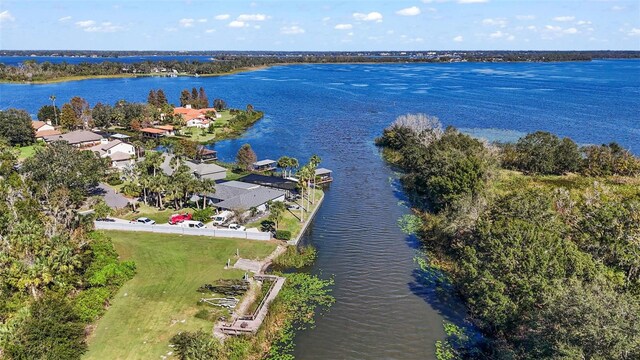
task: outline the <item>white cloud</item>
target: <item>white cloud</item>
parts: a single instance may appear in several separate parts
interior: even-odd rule
[[[202,19],[198,19],[197,22],[202,23],[206,23],[207,21],[207,19],[205,18],[200,18]]]
[[[418,7],[414,6],[411,7],[402,9],[397,11],[396,14],[403,16],[415,16],[420,14],[422,12],[421,11]]]
[[[381,22],[383,18],[382,14],[378,12],[371,12],[366,14],[364,13],[353,13],[353,18],[360,21],[372,21]]]
[[[517,15],[516,18],[518,20],[524,21],[525,20],[534,20],[536,17],[533,15]]]
[[[567,22],[575,20],[575,16],[558,16],[553,18],[554,21],[563,22]]]
[[[527,29],[533,31],[537,31],[537,27],[533,25],[529,25],[531,26],[527,26]]]
[[[570,28],[568,28],[563,31],[564,33],[569,34],[577,34],[579,32],[576,28],[572,27]]]
[[[515,36],[513,35],[509,35],[507,38],[508,41],[513,41],[515,38]]]
[[[230,15],[228,14],[219,14],[214,17],[215,20],[226,20],[230,18]]]
[[[614,5],[611,9],[611,10],[616,11],[621,11],[625,9],[625,7],[623,6],[618,5]]]
[[[261,25],[254,25],[253,28],[256,29],[261,29]]]
[[[15,19],[8,10],[7,10],[0,12],[0,23],[2,23],[8,21],[14,21]]]
[[[96,22],[92,20],[86,20],[82,21],[79,21],[75,23],[78,27],[83,28],[85,28],[93,26],[97,23]]]
[[[180,26],[187,28],[189,27],[193,27],[195,20],[190,18],[182,18],[184,19],[180,19],[179,22]]]
[[[487,0],[458,0],[457,2],[461,4],[465,4],[480,3],[486,3],[489,1]]]
[[[328,17],[323,17],[322,20],[324,22],[326,22],[330,20],[332,18]]]
[[[293,26],[285,26],[280,29],[280,33],[287,35],[293,35],[304,34],[305,30],[302,28],[296,25],[291,25]]]
[[[493,26],[498,26],[502,28],[506,27],[507,23],[506,19],[502,18],[497,18],[493,19],[491,18],[487,18],[482,20],[482,24],[484,25]]]
[[[64,16],[66,17],[59,18],[58,21],[61,22],[65,22],[70,20],[73,18],[70,16]]]
[[[213,33],[217,31],[214,29],[207,29],[206,28],[205,33]]]
[[[100,25],[85,27],[82,29],[86,32],[94,32],[111,33],[120,31],[125,29],[122,26],[114,24],[110,22],[102,22]]]
[[[640,28],[633,28],[626,34],[629,36],[640,36]]]
[[[576,23],[578,25],[589,25],[593,22],[589,21],[581,20]]]
[[[349,30],[353,28],[352,24],[337,24],[334,28],[334,29],[341,30]]]
[[[463,42],[463,36],[461,35],[459,35],[453,38],[454,43],[455,42]]]
[[[262,14],[242,14],[238,16],[237,21],[263,21],[267,19],[268,18],[266,15]]]
[[[490,34],[489,37],[493,39],[496,39],[504,37],[506,34],[499,30],[495,32]]]
[[[243,21],[234,20],[228,24],[229,27],[236,28],[241,28],[247,26],[247,24]]]

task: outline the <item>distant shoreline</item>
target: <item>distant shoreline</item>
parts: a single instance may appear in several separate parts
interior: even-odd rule
[[[146,74],[139,74],[121,73],[123,74],[103,75],[88,75],[68,76],[47,80],[23,81],[11,81],[0,79],[0,84],[38,85],[50,84],[67,82],[78,81],[101,79],[137,78],[153,77],[170,78],[170,77],[163,74],[150,73]],[[274,65],[280,65],[278,64],[271,64],[269,65],[265,65],[242,68],[227,72],[208,74],[199,74],[198,77],[211,77],[231,75],[239,73],[255,71],[267,68]],[[189,74],[177,74],[178,77],[196,77],[195,75]]]

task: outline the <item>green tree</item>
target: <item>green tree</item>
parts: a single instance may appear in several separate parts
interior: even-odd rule
[[[578,146],[572,139],[564,137],[555,149],[554,159],[555,165],[555,174],[564,174],[570,172],[577,172],[581,169],[582,161],[582,156]]]
[[[64,128],[68,130],[73,130],[77,129],[80,125],[80,120],[77,116],[70,104],[64,104],[62,107],[60,119],[61,125]]]
[[[253,165],[252,164],[257,161],[257,157],[255,153],[249,144],[243,144],[236,154],[236,162],[239,167],[244,170],[251,170]]]
[[[55,119],[54,125],[58,126],[59,125],[58,118],[59,109],[57,108],[55,104],[56,96],[52,94],[49,98],[52,102],[52,106],[54,109],[54,121]]]
[[[157,96],[156,92],[152,89],[153,90],[150,90],[148,95],[147,102],[149,105],[158,106],[158,103]]]
[[[59,297],[46,297],[31,304],[30,315],[18,328],[11,341],[5,349],[6,354],[9,358],[18,360],[43,359],[80,359],[87,349],[84,339],[84,325],[80,320],[67,300]]]
[[[95,126],[102,128],[107,128],[111,126],[111,122],[113,118],[113,108],[107,104],[103,104],[99,102],[94,107],[92,111],[92,116]]]
[[[222,347],[220,342],[212,336],[200,330],[196,332],[180,332],[171,338],[171,342],[173,345],[179,359],[184,360],[214,360],[219,359],[222,352]]]
[[[162,89],[158,89],[156,95],[156,99],[158,106],[163,106],[168,104],[168,101],[166,96],[163,90]]]
[[[225,101],[221,99],[214,99],[214,107],[217,111],[221,111],[227,108],[227,105]]]
[[[180,106],[183,107],[191,103],[191,95],[187,89],[183,89],[180,96]]]
[[[209,101],[205,91],[203,87],[200,87],[198,97],[198,104],[199,108],[208,108],[209,106]]]
[[[55,123],[57,117],[57,113],[59,113],[60,109],[51,105],[45,105],[40,108],[38,112],[37,117],[39,121],[45,121],[43,122],[49,121],[53,123]]]
[[[268,208],[270,213],[269,218],[271,220],[275,223],[275,230],[277,230],[279,226],[279,223],[282,219],[286,210],[286,206],[284,202],[280,201],[270,201],[268,204]]]
[[[4,138],[7,142],[13,146],[18,145],[22,146],[31,144],[35,142],[35,131],[33,127],[31,118],[26,111],[11,108],[7,110],[0,110],[0,139]]]

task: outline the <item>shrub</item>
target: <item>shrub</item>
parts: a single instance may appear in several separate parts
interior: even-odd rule
[[[178,358],[182,360],[194,359],[205,360],[213,360],[218,359],[221,352],[221,343],[214,337],[200,330],[196,332],[182,332],[175,335],[171,338],[171,342],[175,347]]]
[[[213,208],[207,208],[203,209],[195,210],[193,214],[192,219],[196,221],[200,221],[204,223],[209,222],[212,215],[213,217],[214,213],[214,212]]]
[[[277,230],[275,234],[275,238],[280,240],[284,240],[287,241],[291,239],[291,232],[287,230]]]
[[[123,181],[120,177],[118,173],[113,173],[109,175],[106,181],[109,185],[114,186],[115,186],[119,185],[123,183]]]
[[[113,285],[118,286],[132,278],[135,273],[135,264],[131,260],[118,263],[112,263],[105,266],[93,274],[89,279],[89,283],[93,286],[102,286]]]
[[[89,323],[94,321],[104,313],[107,301],[111,294],[110,289],[103,287],[95,287],[82,292],[75,298],[74,310],[83,322]]]

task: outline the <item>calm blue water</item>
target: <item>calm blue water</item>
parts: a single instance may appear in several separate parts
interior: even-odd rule
[[[132,56],[110,57],[99,57],[95,58],[91,57],[74,57],[52,56],[0,56],[0,63],[7,65],[17,65],[27,60],[33,60],[39,63],[43,62],[58,63],[66,62],[70,64],[76,64],[85,62],[92,63],[109,62],[132,63],[151,61],[195,61],[206,62],[211,61],[211,56],[185,55],[178,55],[170,56],[165,55],[161,56]]]
[[[454,302],[422,282],[413,260],[417,246],[416,240],[403,234],[397,226],[397,219],[408,212],[394,173],[382,161],[372,141],[398,115],[410,112],[423,112],[437,116],[447,125],[454,125],[474,134],[494,139],[516,139],[525,132],[545,130],[572,137],[580,143],[601,143],[615,140],[640,155],[640,61],[620,61],[582,63],[518,64],[473,64],[317,65],[284,66],[230,76],[206,78],[155,78],[92,80],[46,85],[0,85],[0,108],[15,107],[26,109],[33,114],[55,93],[59,104],[76,95],[84,96],[89,102],[145,101],[149,90],[163,88],[172,101],[177,102],[181,89],[204,86],[210,99],[223,98],[232,106],[244,108],[249,102],[267,115],[239,140],[224,141],[215,145],[222,159],[231,160],[242,143],[250,142],[260,158],[276,158],[284,154],[298,157],[303,163],[314,152],[323,158],[322,166],[334,170],[335,179],[304,241],[318,246],[319,258],[311,271],[326,277],[333,275],[336,283],[334,291],[337,301],[328,314],[317,321],[317,327],[297,334],[296,356],[301,359],[434,359],[434,342],[443,337],[442,319],[458,321],[462,315]]]

